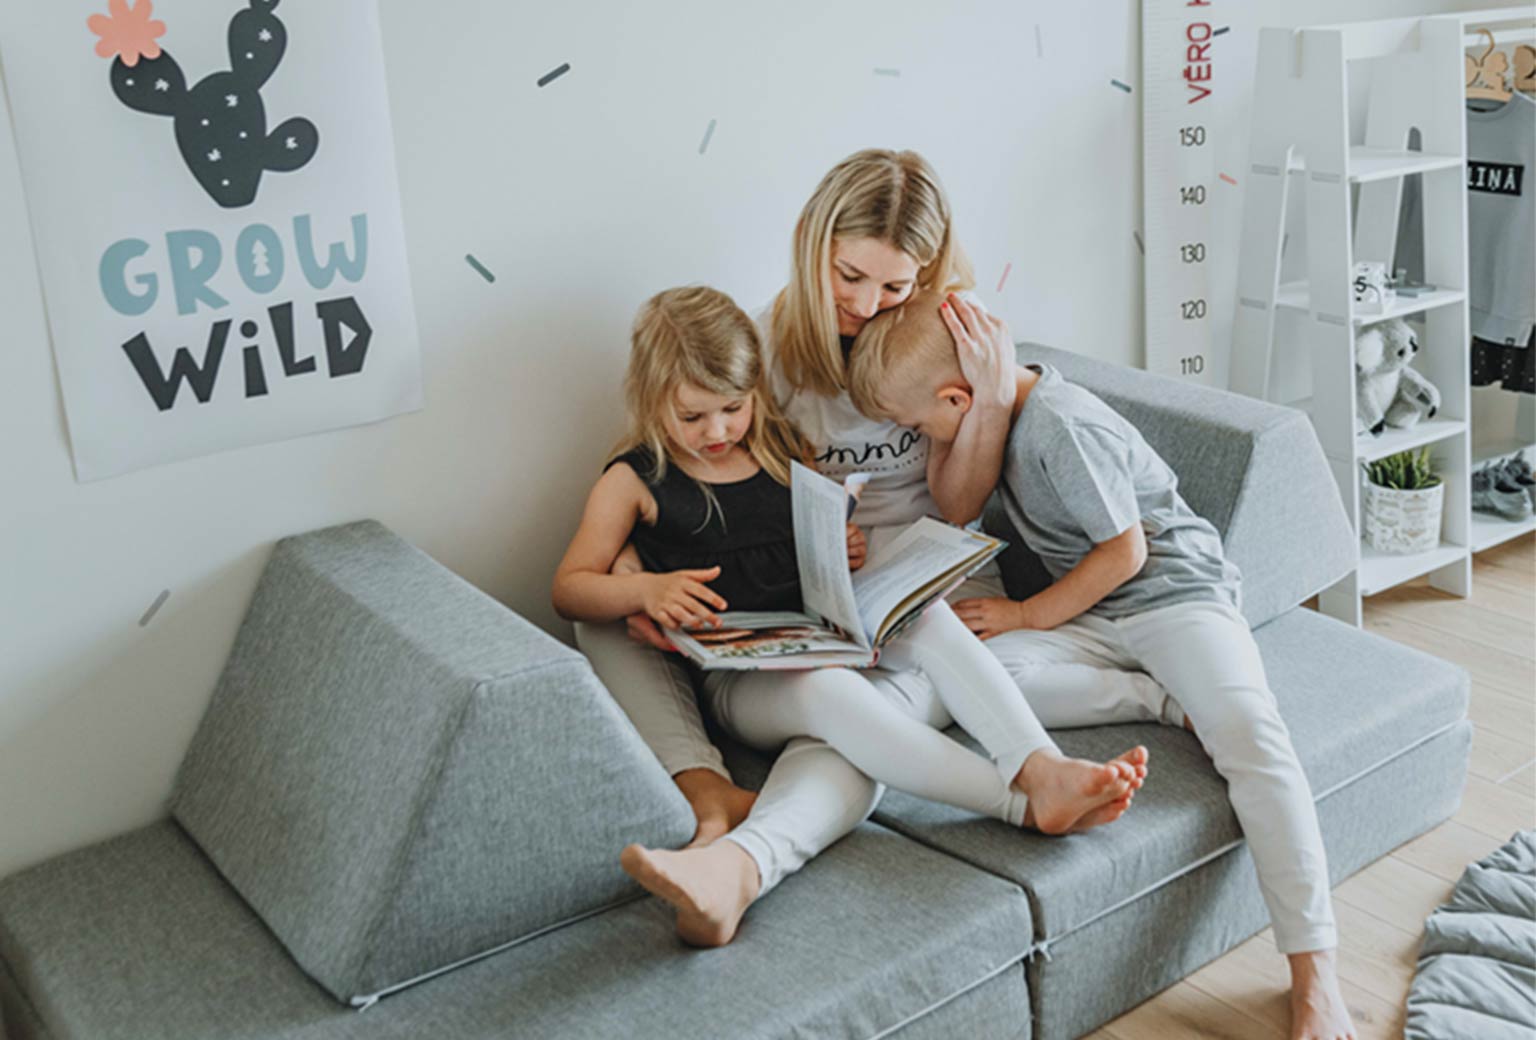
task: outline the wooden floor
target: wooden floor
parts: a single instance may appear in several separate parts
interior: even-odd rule
[[[1402,1038],[1406,999],[1425,918],[1446,899],[1465,866],[1503,844],[1515,830],[1536,826],[1536,567],[1536,535],[1527,535],[1475,557],[1472,596],[1465,600],[1431,589],[1423,579],[1366,600],[1365,627],[1383,636],[1461,664],[1472,674],[1470,716],[1475,726],[1469,778],[1460,810],[1451,820],[1370,865],[1335,889],[1335,907],[1341,935],[1340,967],[1343,989],[1361,1038]],[[1201,970],[1090,1035],[1097,1040],[1179,1040],[1204,1036],[1229,1040],[1287,1040],[1287,969],[1267,930]]]

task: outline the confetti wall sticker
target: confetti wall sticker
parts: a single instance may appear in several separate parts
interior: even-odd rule
[[[95,49],[98,56],[114,58],[110,72],[111,90],[124,105],[140,113],[172,117],[182,157],[199,184],[221,207],[240,208],[254,202],[264,171],[289,172],[303,168],[315,155],[319,139],[315,125],[306,118],[292,117],[268,132],[260,90],[275,73],[287,47],[287,29],[263,0],[251,0],[250,7],[236,12],[227,26],[230,69],[212,73],[190,88],[176,59],[160,48],[153,38],[165,32],[164,22],[148,21],[152,10],[150,0],[139,0],[132,9],[115,2],[109,15],[95,14],[86,20],[89,30],[101,38]]]
[[[1129,85],[1117,79],[1111,79],[1110,81],[1111,85],[1127,93],[1131,93],[1133,88]]]
[[[1011,271],[1011,262],[1007,262],[999,279],[996,291],[1000,294],[1003,290],[1004,286]]]
[[[489,283],[494,283],[496,279],[494,274],[490,271],[475,257],[471,254],[465,254],[465,261]]]
[[[562,63],[561,65],[542,76],[537,81],[537,86],[541,88],[570,71],[571,67],[569,63]]]
[[[163,589],[140,618],[138,622],[139,627],[145,627],[154,617],[169,598],[170,592],[168,589]]]
[[[900,70],[893,68],[876,68],[873,70],[875,75],[894,77],[900,77]]]
[[[1218,36],[1229,32],[1230,27],[1221,27],[1214,30],[1211,35],[1214,36]]]
[[[1144,256],[1145,254],[1145,249],[1142,237],[1139,231],[1133,231],[1133,238],[1140,253]]]
[[[711,119],[708,124],[702,139],[698,147],[698,152],[700,155],[704,154],[709,145],[711,139],[716,126],[716,119]]]
[[[1043,47],[1042,34],[1040,25],[1037,22],[1034,26],[1034,31],[1037,53],[1037,57],[1043,58]]]
[[[1227,173],[1223,172],[1218,175],[1220,179],[1229,184],[1235,186],[1238,182]]]

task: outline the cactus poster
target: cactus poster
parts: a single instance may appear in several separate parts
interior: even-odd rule
[[[147,466],[382,419],[422,407],[419,350],[399,204],[376,0],[33,0],[0,11],[0,64],[16,137],[78,480],[102,479]]]

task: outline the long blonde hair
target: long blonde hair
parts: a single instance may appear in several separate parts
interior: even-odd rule
[[[867,149],[847,157],[826,174],[804,207],[794,230],[791,280],[773,303],[772,328],[778,361],[791,385],[834,397],[846,388],[846,368],[837,327],[834,301],[829,291],[833,239],[867,237],[882,241],[912,257],[920,265],[915,289],[959,290],[974,287],[972,271],[952,232],[951,210],[934,169],[917,152]]]
[[[688,286],[659,292],[641,307],[634,322],[625,393],[630,428],[614,452],[618,455],[641,446],[649,450],[655,469],[641,478],[657,483],[665,476],[671,451],[664,418],[675,411],[677,389],[686,382],[720,396],[751,398],[754,417],[742,444],[765,471],[782,485],[790,484],[790,461],[806,461],[805,446],[764,388],[761,340],[755,324],[725,293],[703,286]],[[709,488],[700,483],[711,509],[717,504]]]

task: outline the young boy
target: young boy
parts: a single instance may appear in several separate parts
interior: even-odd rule
[[[1193,728],[1228,784],[1229,796],[1249,843],[1280,951],[1288,955],[1292,978],[1293,1038],[1343,1038],[1355,1035],[1334,971],[1337,940],[1324,850],[1311,793],[1268,685],[1257,647],[1239,610],[1239,573],[1224,556],[1218,533],[1178,496],[1175,474],[1126,420],[1087,390],[1067,382],[1049,365],[1014,366],[1016,391],[1003,459],[1000,492],[1009,518],[1055,580],[1047,589],[1023,601],[995,598],[962,600],[954,610],[1006,664],[1041,719],[1054,726],[1096,724],[1112,718],[1156,718]],[[956,342],[976,320],[975,309],[961,298],[921,292],[866,324],[851,352],[850,393],[860,412],[917,430],[940,446],[952,442],[974,398],[958,362]],[[1063,694],[1043,675],[1059,665],[1144,670],[1169,693],[1164,705],[1112,705]]]

